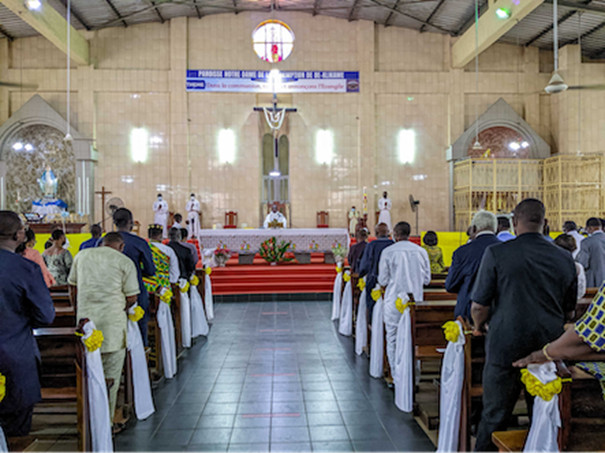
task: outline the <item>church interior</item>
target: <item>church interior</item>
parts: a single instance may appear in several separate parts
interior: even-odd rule
[[[0,0],[0,210],[17,212],[36,234],[34,248],[43,254],[57,228],[66,232],[66,248],[75,258],[96,223],[106,232],[116,231],[114,214],[125,207],[132,212],[132,233],[153,242],[147,226],[158,225],[165,244],[173,223],[185,229],[197,264],[189,281],[168,283],[169,296],[149,293],[151,307],[169,306],[172,344],[164,344],[164,326],[154,308],[143,338],[146,381],[154,414],[139,417],[134,358],[128,358],[120,381],[113,437],[103,445],[87,382],[92,357],[74,336],[79,317],[67,284],[49,288],[57,315],[51,326],[34,331],[42,356],[42,402],[34,410],[32,430],[27,436],[7,437],[9,451],[354,451],[471,451],[475,444],[481,403],[483,347],[465,323],[455,324],[466,344],[444,338],[442,326],[453,321],[457,295],[445,289],[454,251],[467,243],[475,213],[484,209],[507,219],[522,199],[541,199],[552,240],[569,220],[584,228],[588,219],[605,217],[604,177],[605,105],[605,3],[600,0]],[[393,403],[394,368],[364,306],[373,289],[352,266],[350,250],[360,241],[360,229],[374,242],[383,221],[391,230],[400,221],[408,222],[410,242],[428,245],[426,232],[436,232],[443,255],[439,271],[432,268],[421,299],[400,310],[411,315],[410,407]],[[598,451],[605,448],[605,438],[586,434],[605,427],[599,382],[588,373],[572,369],[573,384],[563,379],[557,451]],[[444,352],[456,342],[466,359],[455,412],[444,415]],[[522,397],[513,411],[514,429],[493,434],[499,451],[521,451],[532,423]],[[195,338],[185,327],[199,295],[206,330]],[[590,284],[577,302],[576,317],[586,313],[601,284]],[[166,347],[174,349],[176,375],[167,371]]]

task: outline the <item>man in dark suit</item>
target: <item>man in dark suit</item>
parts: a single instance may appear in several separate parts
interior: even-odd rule
[[[460,247],[454,252],[451,266],[449,270],[445,283],[445,287],[448,292],[458,294],[457,301],[454,314],[455,318],[461,316],[469,321],[471,320],[470,311],[471,304],[470,295],[481,260],[486,249],[493,244],[500,244],[501,242],[495,235],[498,223],[496,216],[492,212],[482,210],[476,213],[472,220],[470,230],[474,240]]]
[[[496,449],[491,439],[492,433],[506,429],[522,387],[520,371],[511,364],[559,337],[564,331],[564,323],[572,317],[577,301],[577,282],[575,265],[569,252],[545,240],[542,235],[545,213],[544,203],[536,199],[525,199],[515,207],[513,222],[517,236],[514,240],[491,246],[484,253],[471,295],[472,302],[471,311],[476,335],[486,334],[486,358],[483,374],[483,409],[478,431],[475,451],[490,451]]]
[[[15,253],[15,248],[25,240],[25,229],[18,215],[11,211],[0,211],[0,373],[5,381],[5,395],[0,401],[0,425],[6,436],[23,436],[29,434],[34,406],[41,398],[39,375],[40,356],[32,329],[53,323],[55,315],[54,305],[44,281],[40,267],[35,263]]]
[[[348,254],[347,260],[351,268],[351,273],[358,273],[358,269],[366,246],[368,245],[367,241],[368,233],[368,229],[362,228],[356,232],[356,245],[351,246],[350,250]]]
[[[132,260],[137,270],[137,275],[140,292],[137,299],[138,304],[145,312],[144,316],[138,322],[144,344],[147,345],[147,326],[149,319],[149,302],[148,293],[143,283],[142,277],[153,277],[155,274],[155,266],[150,246],[148,242],[137,235],[131,233],[134,224],[132,212],[125,208],[120,208],[115,211],[113,218],[114,223],[124,242],[124,248],[123,253]],[[101,245],[102,239],[100,239],[97,246]]]
[[[173,249],[178,259],[180,275],[179,277],[189,281],[191,276],[195,271],[196,262],[193,256],[192,251],[181,242],[181,231],[177,228],[171,228],[168,234],[170,241],[167,245]]]
[[[602,228],[600,219],[594,217],[587,220],[586,226],[586,230],[589,236],[580,242],[580,250],[576,257],[576,261],[584,267],[586,274],[586,284],[588,288],[596,287],[600,287],[605,279],[605,235]]]
[[[383,250],[395,242],[388,237],[389,229],[385,223],[381,223],[376,226],[376,233],[377,239],[369,243],[365,248],[358,270],[359,276],[366,278],[367,295],[366,300],[368,311],[368,322],[371,322],[371,318],[374,304],[375,303],[371,296],[371,291],[377,283],[378,277],[378,272],[380,257]]]

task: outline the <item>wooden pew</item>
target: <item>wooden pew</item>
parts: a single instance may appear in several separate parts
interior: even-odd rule
[[[157,312],[160,301],[159,297],[155,294],[149,292],[149,301],[150,317],[148,327],[148,343],[149,347],[148,362],[152,382],[156,382],[162,379],[164,375],[163,369],[161,337],[161,332],[156,317]]]
[[[563,382],[563,388],[559,396],[559,408],[561,416],[561,427],[557,439],[560,451],[602,451],[605,447],[605,402],[603,398],[600,384],[593,376],[573,366],[567,368],[559,361],[557,373],[559,377],[572,379]],[[492,434],[492,439],[500,451],[522,451],[529,430],[514,430],[512,431],[496,432]]]
[[[34,408],[34,418],[32,426],[32,436],[36,437],[53,436],[57,437],[57,425],[66,424],[59,429],[62,436],[75,426],[79,451],[90,451],[92,447],[90,435],[90,428],[86,380],[86,363],[83,345],[79,337],[74,334],[76,327],[51,327],[33,330],[41,355],[41,364],[40,373],[42,401]]]

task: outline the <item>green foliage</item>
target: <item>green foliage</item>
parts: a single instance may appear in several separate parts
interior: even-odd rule
[[[286,258],[285,254],[290,247],[292,242],[287,242],[283,240],[278,243],[276,237],[271,237],[262,243],[260,247],[259,254],[264,260],[270,263],[273,262],[279,263],[280,262],[287,262],[292,260],[294,258]]]

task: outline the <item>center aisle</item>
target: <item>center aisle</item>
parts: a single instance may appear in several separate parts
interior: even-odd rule
[[[434,447],[410,415],[400,412],[393,403],[393,392],[368,375],[368,359],[354,356],[352,339],[341,337],[330,320],[331,302],[252,302],[248,303],[222,303],[215,306],[216,317],[207,342],[199,341],[179,363],[179,374],[172,380],[161,383],[154,391],[157,414],[116,436],[115,447],[118,451],[433,451]]]

